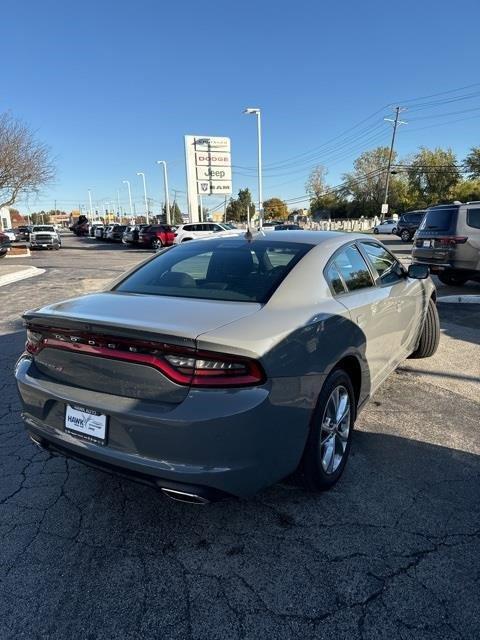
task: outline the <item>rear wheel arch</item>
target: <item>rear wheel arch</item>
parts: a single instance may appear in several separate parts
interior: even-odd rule
[[[357,357],[353,355],[348,355],[341,360],[333,367],[332,371],[336,369],[342,369],[349,375],[355,394],[356,406],[358,407],[360,396],[362,381],[362,371],[360,363]]]

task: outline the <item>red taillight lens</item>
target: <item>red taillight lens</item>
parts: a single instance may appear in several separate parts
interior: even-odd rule
[[[261,366],[253,359],[229,356],[212,352],[196,352],[194,357],[187,357],[175,354],[169,354],[164,357],[180,374],[190,376],[190,384],[197,387],[251,386],[261,384],[266,379]]]
[[[25,346],[27,352],[33,355],[37,353],[42,349],[43,345],[43,337],[42,333],[36,332],[30,329],[27,329],[27,338]]]
[[[186,348],[165,343],[124,338],[100,334],[87,334],[70,330],[28,325],[26,350],[35,356],[44,348],[66,350],[94,356],[131,362],[153,367],[177,384],[198,387],[244,387],[262,384],[265,380],[265,375],[259,363],[252,359]]]
[[[435,246],[441,246],[445,247],[452,246],[465,243],[468,239],[468,237],[456,236],[447,236],[445,237],[439,237],[435,238],[434,243],[435,241]]]

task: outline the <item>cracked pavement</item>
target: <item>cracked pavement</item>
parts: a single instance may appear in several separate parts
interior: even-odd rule
[[[335,489],[322,495],[307,494],[289,479],[249,499],[198,507],[172,502],[151,489],[42,452],[33,445],[24,432],[12,371],[25,339],[19,316],[25,309],[97,288],[143,257],[146,253],[66,236],[62,251],[34,253],[29,263],[46,269],[45,275],[1,288],[0,339],[0,637],[4,640],[85,638],[90,640],[158,638],[167,639],[326,639],[477,640],[480,636],[480,361],[479,326],[469,321],[470,315],[441,307],[442,339],[438,354],[430,360],[407,361],[384,385],[359,417],[347,470]]]

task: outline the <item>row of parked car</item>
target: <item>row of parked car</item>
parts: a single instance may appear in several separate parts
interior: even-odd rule
[[[133,245],[156,250],[163,247],[207,236],[213,233],[229,231],[236,228],[231,224],[227,223],[203,222],[199,223],[190,223],[177,226],[162,224],[143,224],[131,225],[113,224],[109,225],[97,224],[91,224],[88,234],[98,240],[123,243],[127,245]]]
[[[404,214],[397,220],[391,219],[387,219],[375,226],[373,230],[375,234],[383,233],[388,234],[393,234],[399,236],[403,242],[409,242],[413,237],[420,225],[427,210],[416,210]]]

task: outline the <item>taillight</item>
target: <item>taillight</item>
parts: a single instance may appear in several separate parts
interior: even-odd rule
[[[27,329],[27,339],[25,347],[27,352],[31,354],[35,354],[39,352],[43,347],[43,337],[42,333],[36,332],[30,329]]]
[[[27,329],[26,351],[36,356],[43,348],[66,350],[88,355],[131,362],[153,367],[174,382],[180,385],[199,387],[244,387],[262,384],[265,380],[265,375],[261,366],[257,361],[244,357],[205,351],[163,343],[97,334],[88,334],[67,329],[29,325]]]
[[[164,357],[180,375],[189,377],[191,385],[199,387],[251,386],[261,384],[266,379],[261,367],[255,360],[210,352],[196,352],[193,357],[187,357],[175,354],[169,354]]]
[[[468,237],[458,236],[447,236],[443,237],[436,237],[434,240],[436,246],[454,246],[458,244],[464,244],[468,239]]]

